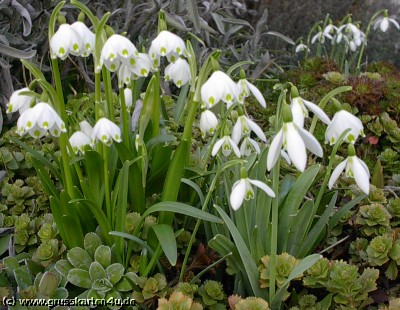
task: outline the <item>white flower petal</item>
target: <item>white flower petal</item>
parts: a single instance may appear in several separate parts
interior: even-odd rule
[[[261,105],[262,107],[266,108],[266,102],[260,90],[255,86],[251,83],[246,80],[246,83],[248,87],[252,93]]]
[[[275,197],[275,194],[271,188],[263,182],[256,180],[248,179],[249,182],[254,185],[263,190],[267,195],[271,197]]]
[[[303,172],[306,166],[307,160],[306,148],[302,138],[296,129],[294,123],[286,123],[287,131],[285,135],[286,141],[286,149],[290,158],[295,166],[299,171]]]
[[[217,141],[216,142],[213,147],[212,152],[212,156],[215,156],[218,152],[221,147],[224,143],[225,142],[225,138],[224,137],[222,138]]]
[[[361,164],[359,159],[355,156],[352,157],[354,157],[352,162],[353,166],[352,169],[354,176],[354,178],[356,182],[359,187],[364,193],[369,194],[370,185],[369,180],[369,174],[365,169],[365,167]]]
[[[333,171],[329,180],[328,185],[329,189],[331,189],[336,182],[340,175],[342,173],[346,166],[348,161],[348,159],[346,159],[340,163],[339,164]]]
[[[282,128],[274,138],[272,142],[268,151],[267,160],[267,169],[270,171],[276,163],[276,162],[279,157],[283,142],[283,130]]]
[[[234,183],[230,197],[230,202],[232,207],[235,211],[239,209],[243,202],[245,196],[246,190],[246,188],[245,179],[242,179]]]
[[[302,128],[298,127],[297,129],[300,135],[303,140],[306,147],[306,148],[319,157],[322,157],[323,155],[323,150],[320,144],[316,138],[311,134],[307,131]]]
[[[306,107],[310,110],[323,122],[328,125],[330,124],[330,120],[329,118],[323,110],[315,104],[307,100],[303,99],[302,100],[303,102]]]
[[[247,117],[246,116],[245,120],[247,124],[254,133],[264,142],[267,142],[266,137],[264,133],[260,127],[253,121]]]

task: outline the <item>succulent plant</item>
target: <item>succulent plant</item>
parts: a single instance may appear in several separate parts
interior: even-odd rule
[[[10,208],[10,214],[20,215],[27,208],[33,203],[33,197],[35,194],[34,190],[30,187],[23,184],[25,183],[21,180],[17,180],[12,184],[6,183],[1,192],[4,197],[6,198],[5,203]]]
[[[167,284],[165,276],[161,274],[156,274],[152,277],[136,277],[134,282],[140,289],[140,291],[134,291],[132,294],[132,298],[138,302],[143,303],[146,301],[157,298],[165,297]]]
[[[281,287],[287,279],[295,266],[299,263],[299,260],[287,253],[283,253],[277,256],[276,266],[275,268],[276,282],[279,288]],[[270,256],[265,256],[261,258],[261,263],[258,268],[260,275],[260,287],[263,288],[269,287],[270,267]],[[302,275],[298,276],[301,277]]]
[[[198,285],[195,284],[191,284],[187,282],[180,282],[175,288],[174,290],[180,292],[181,292],[187,296],[194,298],[194,294],[198,291]]]
[[[261,298],[255,297],[248,297],[244,299],[242,299],[236,303],[235,307],[231,309],[240,310],[245,310],[249,309],[256,310],[270,310],[269,305],[267,301]]]
[[[393,227],[395,227],[399,225],[400,223],[400,198],[396,198],[389,201],[388,208],[388,210],[392,216],[391,225]]]
[[[326,258],[320,258],[314,265],[308,269],[307,268],[306,274],[303,280],[304,285],[308,286],[317,287],[324,287],[327,281],[329,273],[330,264],[328,259]]]
[[[368,236],[377,235],[381,235],[387,232],[390,228],[390,223],[391,215],[385,206],[378,204],[371,204],[369,205],[365,205],[360,207],[357,215],[356,224],[361,225],[360,230],[363,235]]]
[[[157,310],[168,310],[172,309],[177,310],[200,310],[204,309],[202,305],[196,302],[194,302],[192,298],[178,291],[174,291],[169,298],[169,299],[164,298],[160,298],[158,301],[158,306]]]
[[[351,257],[352,262],[356,263],[360,262],[364,262],[368,260],[366,250],[368,246],[369,242],[367,239],[363,238],[357,238],[356,240],[350,243],[349,253]]]
[[[358,267],[343,261],[335,261],[329,273],[329,279],[327,283],[327,289],[334,294],[334,301],[341,306],[353,308],[359,308],[367,305],[371,303],[372,299],[368,297],[368,293],[376,289],[376,281],[379,275],[379,270],[370,268],[366,268],[360,276],[358,273]]]
[[[126,273],[123,265],[119,263],[113,263],[113,258],[111,248],[102,244],[100,237],[93,233],[90,233],[85,236],[84,245],[85,249],[78,247],[70,249],[67,253],[67,259],[59,260],[55,265],[56,270],[72,285],[81,289],[82,293],[77,298],[82,298],[107,299],[112,298],[120,300],[129,296],[133,287],[132,284],[137,278],[136,274],[130,272]],[[111,309],[118,309],[122,306],[106,305]]]
[[[37,265],[30,259],[27,253],[17,255],[20,258],[9,256],[3,259],[1,263],[0,282],[2,286],[2,296],[6,297],[10,297],[14,296],[18,299],[66,299],[68,296],[68,291],[64,288],[64,283],[58,273],[54,268],[44,269]],[[17,303],[17,307],[22,305]],[[22,264],[18,261],[23,261]]]
[[[212,309],[225,309],[225,305],[219,302],[223,302],[225,298],[225,296],[222,284],[219,282],[212,280],[206,280],[203,284],[198,290],[198,294],[201,296],[201,300],[204,305],[208,306],[212,306]]]
[[[304,295],[299,299],[298,306],[290,308],[290,310],[323,310],[322,306],[318,301],[317,303],[317,298],[315,295],[307,294],[309,295]]]

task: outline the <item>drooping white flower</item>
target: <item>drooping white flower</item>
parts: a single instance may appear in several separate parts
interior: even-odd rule
[[[325,42],[325,38],[327,38],[331,40],[333,39],[331,35],[329,33],[325,33],[320,27],[318,27],[319,31],[312,37],[311,42],[313,44],[318,41],[319,43],[323,44]]]
[[[201,132],[202,138],[205,138],[207,134],[212,136],[215,132],[219,124],[218,120],[214,113],[209,110],[206,109],[202,111],[200,118],[200,125],[199,125]]]
[[[130,88],[125,88],[124,91],[125,104],[128,111],[130,111],[131,108],[133,104],[132,91]]]
[[[127,85],[131,83],[132,80],[136,80],[140,77],[147,77],[151,70],[152,65],[150,59],[148,55],[143,53],[138,53],[135,64],[134,65],[122,63],[118,70],[118,74],[119,88],[123,87],[123,84]]]
[[[387,16],[383,16],[383,17],[378,18],[374,24],[374,30],[375,30],[379,27],[382,32],[386,32],[388,29],[390,24],[392,24],[398,29],[400,29],[400,27],[397,21],[394,19]]]
[[[350,22],[347,23],[342,25],[338,28],[337,32],[342,34],[349,38],[353,37],[356,38],[360,37],[361,36],[361,32],[359,28],[355,25]],[[339,40],[337,43],[338,43],[341,41]]]
[[[284,122],[281,130],[277,133],[272,142],[267,157],[267,166],[268,170],[271,170],[275,164],[281,153],[281,149],[286,151],[291,161],[298,170],[302,172],[304,171],[307,161],[306,149],[310,150],[311,152],[320,157],[324,154],[321,146],[314,136],[302,128],[296,125],[292,120],[288,122]]]
[[[86,57],[93,53],[95,46],[95,34],[82,22],[78,21],[71,24],[71,28],[73,29],[80,35],[83,45],[82,51],[80,56]]]
[[[81,131],[87,135],[89,137],[90,137],[93,129],[91,125],[85,120],[79,123],[80,128],[80,132]]]
[[[158,56],[185,55],[186,51],[186,47],[184,41],[178,36],[173,33],[166,30],[162,30],[152,42],[150,48],[149,53],[150,57],[153,61],[160,58]]]
[[[271,197],[275,197],[274,191],[267,185],[265,183],[258,180],[254,180],[247,177],[247,174],[243,168],[241,171],[241,179],[237,181],[233,184],[232,190],[230,196],[230,203],[232,207],[235,211],[238,210],[243,203],[244,200],[249,200],[254,198],[254,191],[252,185],[257,187],[264,191],[267,195]]]
[[[236,83],[226,74],[221,71],[215,71],[209,78],[201,87],[201,98],[204,104],[209,108],[213,107],[215,105],[220,101],[225,102],[229,108],[234,102],[238,102],[240,93],[239,89]]]
[[[122,63],[128,66],[132,67],[136,64],[136,60],[138,56],[138,52],[134,44],[127,38],[121,35],[114,34],[108,38],[102,49],[100,59],[97,69],[99,71],[104,64],[109,71],[113,72],[119,69]]]
[[[349,112],[344,110],[339,110],[341,111],[336,112],[331,122],[328,126],[326,130],[325,137],[325,143],[330,143],[330,145],[335,144],[340,135],[347,129],[351,129],[349,133],[345,136],[344,141],[354,144],[357,139],[360,135],[364,137],[365,135],[363,131],[363,125],[361,121],[355,116]]]
[[[345,175],[348,177],[354,178],[358,186],[364,193],[369,194],[370,182],[369,184],[370,173],[368,168],[366,164],[360,159],[355,155],[354,147],[350,144],[349,151],[349,156],[336,167],[333,171],[328,184],[330,190],[331,189],[339,177],[341,173],[345,170]]]
[[[232,131],[232,138],[235,143],[238,144],[241,138],[246,135],[250,134],[252,130],[262,141],[266,142],[266,138],[264,133],[260,127],[253,121],[245,115],[243,114],[238,117]]]
[[[174,84],[179,88],[189,82],[191,77],[190,71],[190,67],[187,61],[182,58],[178,58],[175,62],[171,62],[165,69],[165,77],[166,81],[173,80]]]
[[[34,138],[40,138],[44,136],[48,130],[52,136],[58,137],[62,132],[66,132],[65,124],[61,119],[55,110],[47,103],[39,102],[35,106],[24,111],[20,116],[17,122],[17,131],[21,136],[27,132]]]
[[[308,112],[307,108],[313,112],[321,121],[328,125],[330,124],[330,120],[323,110],[313,103],[300,97],[297,88],[293,85],[291,89],[292,94],[291,105],[290,105],[293,117],[294,122],[300,127],[304,127],[304,119],[308,116]]]
[[[334,34],[338,31],[338,28],[331,23],[329,24],[324,28],[323,32],[324,34],[328,34],[332,36]]]
[[[58,29],[55,33],[50,40],[50,45],[51,57],[54,59],[58,57],[63,60],[67,58],[70,53],[75,56],[79,56],[86,50],[83,43],[82,38],[77,31],[68,24],[61,24]]]
[[[90,138],[84,132],[80,131],[76,131],[69,139],[69,141],[73,150],[75,154],[79,154],[77,153],[80,152],[83,154],[85,154],[85,149],[87,145],[90,145]]]
[[[7,104],[7,113],[12,113],[18,111],[22,113],[29,108],[31,103],[34,98],[28,95],[24,95],[20,94],[22,92],[31,90],[27,87],[24,87],[24,88],[17,90],[13,92],[8,103]]]
[[[220,139],[216,142],[212,150],[212,156],[215,156],[222,147],[222,154],[226,157],[227,157],[231,154],[232,150],[233,150],[235,154],[239,159],[241,156],[240,151],[238,147],[235,142],[231,139],[229,135],[225,135]]]
[[[119,127],[115,124],[106,118],[100,118],[95,125],[92,130],[90,138],[90,143],[92,147],[94,146],[96,141],[98,140],[105,144],[105,145],[110,146],[113,140],[118,143],[122,142],[121,137],[121,131]]]
[[[262,94],[258,88],[256,86],[249,82],[245,79],[240,79],[237,84],[237,85],[239,89],[239,102],[243,102],[244,98],[249,97],[251,92],[261,105],[262,107],[266,108],[266,102]]]
[[[250,136],[246,136],[243,140],[240,146],[240,152],[242,156],[248,156],[251,154],[253,149],[257,152],[256,153],[260,154],[260,148],[257,142],[249,137]]]
[[[309,52],[310,50],[306,44],[302,43],[301,43],[297,45],[295,49],[295,53],[298,53],[303,51],[307,51]]]

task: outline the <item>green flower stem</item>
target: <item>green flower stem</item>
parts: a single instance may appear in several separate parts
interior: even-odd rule
[[[219,179],[220,174],[226,169],[230,167],[240,163],[242,164],[244,160],[233,160],[226,163],[219,168],[216,173],[214,178],[211,183],[211,185],[208,192],[203,204],[201,210],[204,211],[207,209],[212,194],[215,188],[216,184]],[[196,235],[201,223],[201,219],[198,219],[192,233],[185,255],[184,260],[182,264],[181,271],[179,279],[180,282],[183,282],[183,280],[188,260],[190,255],[191,249],[194,243]]]
[[[367,40],[372,24],[377,16],[387,11],[386,9],[382,9],[378,11],[371,17],[371,18],[369,22],[365,33],[365,37],[362,45],[360,51],[356,69],[357,75],[358,73],[359,75],[362,58],[365,48]]]
[[[280,162],[280,155],[277,161],[274,166],[272,172],[272,188],[276,196],[273,200],[272,204],[271,225],[271,241],[270,263],[271,265],[270,274],[269,295],[270,301],[271,303],[275,295],[276,289],[276,284],[275,269],[277,258],[278,223],[279,211],[279,184]],[[278,101],[276,117],[275,122],[275,133],[278,133],[283,123],[283,108],[286,103],[286,99],[287,89],[282,87]]]
[[[307,39],[307,47],[310,47],[311,45],[311,36],[314,31],[315,31],[322,21],[317,22],[314,26],[313,26],[308,34]],[[307,48],[305,55],[305,59],[309,58],[308,57],[309,50]]]
[[[52,67],[52,71],[56,90],[58,98],[58,105],[55,107],[57,111],[60,115],[65,124],[66,128],[68,127],[68,122],[66,113],[65,109],[63,92],[62,87],[61,80],[58,63],[58,59],[52,59],[51,61]]]
[[[280,162],[280,155],[273,169],[272,174],[273,186],[273,190],[276,196],[273,200],[272,206],[271,241],[270,266],[271,264],[270,273],[269,293],[270,303],[275,295],[276,288],[276,284],[275,269],[277,258],[277,251],[278,229],[279,205],[279,199],[278,195],[279,191],[279,184]]]
[[[130,149],[131,145],[129,137],[129,119],[126,104],[124,91],[124,87],[120,87],[119,90],[120,101],[121,113],[122,123],[123,127],[123,131],[122,136],[123,136],[123,140],[125,143]]]
[[[109,152],[108,148],[109,147],[102,143],[103,147],[103,160],[104,180],[105,194],[106,210],[107,218],[112,228],[113,226],[114,228],[114,224],[113,217],[114,217],[113,210],[111,210],[111,196],[110,189],[109,172],[108,168],[109,156]]]
[[[65,184],[63,185],[65,186],[70,197],[73,198],[74,196],[73,183],[72,176],[70,168],[69,159],[70,158],[67,149],[68,138],[66,133],[62,133],[60,136],[59,140],[59,144],[61,152],[62,162],[64,173]]]
[[[114,122],[115,118],[114,116],[113,97],[113,93],[112,89],[110,72],[103,65],[102,72],[103,80],[105,93],[106,97],[106,102],[107,106],[106,107],[107,111],[107,115],[110,120]]]
[[[101,76],[100,72],[96,72],[95,75],[95,119],[96,123],[98,121],[100,117],[99,113],[100,109],[101,97]]]
[[[317,211],[322,198],[325,192],[325,190],[329,181],[333,165],[338,148],[340,147],[343,142],[344,137],[345,137],[350,130],[351,129],[347,129],[339,136],[338,140],[334,146],[331,153],[328,166],[326,172],[323,182],[319,190],[318,195],[315,201],[313,211],[311,215],[310,215],[313,219]]]

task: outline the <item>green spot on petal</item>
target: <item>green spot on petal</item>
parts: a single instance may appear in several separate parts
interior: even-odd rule
[[[79,147],[74,146],[73,149],[74,152],[77,153],[79,149],[77,148]]]
[[[106,135],[103,135],[102,137],[102,141],[106,142],[108,140]]]
[[[142,70],[141,68],[141,75],[143,76],[147,76],[148,75],[148,71],[147,70],[143,68]]]
[[[128,55],[128,51],[129,50],[125,49],[123,50],[122,51],[122,55],[127,56]]]
[[[49,125],[48,122],[47,123],[46,121],[42,123],[42,127],[44,128],[48,128]]]
[[[79,49],[79,45],[75,43],[73,46],[73,49],[76,51],[80,50]]]
[[[31,121],[28,121],[26,125],[26,129],[27,127],[28,129],[32,127],[32,125]]]
[[[209,103],[212,104],[216,103],[215,102],[215,99],[212,97],[209,98]]]
[[[62,46],[59,50],[59,54],[62,55],[66,54],[65,53],[65,50]]]
[[[91,47],[90,43],[86,43],[86,44],[85,46],[88,51],[89,49],[90,51]]]
[[[166,54],[166,50],[163,46],[160,50],[160,55],[165,55]]]
[[[110,53],[109,58],[111,61],[115,58],[115,55],[112,53]]]
[[[181,50],[178,46],[176,50],[178,54],[181,54]]]
[[[171,56],[171,62],[175,62],[176,59],[175,56]]]
[[[136,60],[134,58],[130,58],[130,63],[132,66],[136,64]]]
[[[227,94],[226,97],[226,101],[231,101],[232,99],[232,98],[231,94]]]
[[[110,68],[113,72],[114,70],[115,72],[116,68],[115,64],[111,64]]]
[[[34,132],[34,136],[37,137],[41,136],[40,135],[40,131],[39,130],[35,130]]]
[[[59,131],[57,130],[58,129],[54,130],[54,135],[57,136],[59,135]]]

